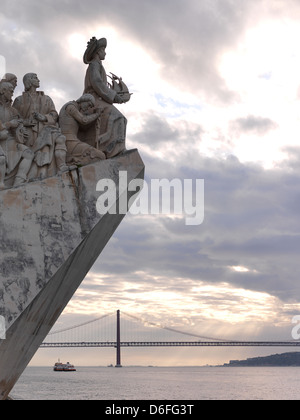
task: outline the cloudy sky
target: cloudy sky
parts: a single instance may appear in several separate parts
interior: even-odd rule
[[[52,97],[58,110],[64,103],[81,96],[86,66],[82,60],[87,41],[93,36],[108,38],[108,44],[105,69],[123,77],[133,95],[129,104],[118,106],[128,119],[127,148],[138,148],[146,167],[146,179],[205,179],[205,219],[200,226],[187,226],[183,216],[128,214],[61,317],[56,327],[82,322],[118,309],[162,324],[207,336],[254,340],[291,339],[292,317],[300,313],[300,292],[299,269],[300,235],[299,213],[300,205],[300,3],[295,0],[88,0],[2,0],[0,16],[2,71],[16,73],[19,82],[15,95],[23,91],[22,78],[26,72],[36,72],[41,80],[41,89]],[[124,363],[169,364],[225,363],[230,358],[250,357],[257,349],[176,350],[171,354],[160,349],[140,352],[139,356],[131,349],[127,349]],[[114,361],[114,354],[99,349],[88,357],[98,364]],[[39,350],[34,363],[48,363],[54,351]],[[73,363],[82,362],[78,350],[74,350]],[[260,350],[259,354],[271,354],[272,350]]]

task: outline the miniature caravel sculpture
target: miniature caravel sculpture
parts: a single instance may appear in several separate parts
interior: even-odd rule
[[[84,92],[79,99],[66,103],[58,114],[51,98],[42,92],[37,90],[40,86],[40,82],[36,73],[28,73],[23,77],[24,93],[11,102],[18,78],[13,74],[6,74],[0,83],[0,189],[18,186],[29,180],[55,175],[59,171],[67,171],[75,165],[83,165],[116,156],[125,151],[126,119],[113,104],[129,102],[131,95],[122,79],[111,73],[112,84],[108,83],[107,76],[101,61],[105,59],[107,42],[105,38],[99,40],[92,38],[89,42],[83,58],[88,67],[86,74]]]
[[[6,74],[0,85],[0,315],[5,322],[5,338],[0,337],[0,399],[6,399],[18,379],[122,220],[125,215],[109,211],[105,214],[98,214],[96,206],[99,195],[97,184],[99,180],[110,179],[119,186],[120,173],[126,171],[128,184],[119,189],[113,205],[126,199],[128,205],[133,194],[128,186],[133,179],[144,179],[144,165],[136,149],[126,151],[125,147],[126,119],[114,105],[129,101],[130,93],[122,80],[111,74],[112,81],[110,85],[101,61],[105,59],[107,40],[92,38],[88,43],[83,59],[88,66],[84,84],[84,92],[79,99],[66,103],[58,113],[50,97],[38,90],[40,84],[37,74],[29,73],[24,76],[24,92],[12,102],[16,79],[13,74]]]

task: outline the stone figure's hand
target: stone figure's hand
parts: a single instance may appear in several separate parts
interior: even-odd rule
[[[7,139],[9,134],[7,130],[5,129],[4,129],[0,131],[0,140],[5,140]]]
[[[24,121],[23,119],[23,125],[26,127],[32,127],[37,124],[35,123],[37,122],[32,121],[34,120],[25,119]]]
[[[99,108],[94,108],[94,113],[96,113],[100,116],[103,111],[103,109]]]
[[[117,94],[114,99],[114,102],[117,103],[121,104],[124,103],[123,98],[119,95]]]
[[[45,122],[47,121],[47,117],[46,117],[43,115],[37,112],[34,113],[34,117],[37,121],[41,122]]]
[[[21,121],[17,119],[13,119],[15,120],[12,120],[7,123],[6,122],[6,127],[9,128],[17,128]]]

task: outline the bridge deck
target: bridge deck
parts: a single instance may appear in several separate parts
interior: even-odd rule
[[[234,347],[295,347],[300,346],[300,341],[214,341],[188,341],[184,342],[172,341],[156,341],[150,342],[140,341],[142,342],[134,341],[135,342],[129,341],[131,342],[120,342],[120,347],[178,347],[182,346],[187,347],[187,346],[194,347],[215,347],[217,346]],[[42,343],[41,348],[68,347],[112,347],[117,348],[117,342],[106,342],[66,342],[46,343]]]

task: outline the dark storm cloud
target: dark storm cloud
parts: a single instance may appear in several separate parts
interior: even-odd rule
[[[236,135],[247,134],[263,135],[270,131],[275,129],[278,127],[276,123],[269,118],[259,116],[249,115],[245,117],[238,118],[231,122],[230,127],[231,125],[231,131],[235,131]]]
[[[273,3],[259,0],[249,1],[213,0],[209,1],[187,0],[166,0],[162,2],[158,0],[111,0],[109,3],[103,0],[88,0],[84,2],[77,0],[30,0],[26,1],[12,0],[4,0],[1,4],[0,24],[1,42],[0,54],[7,58],[8,71],[17,72],[19,77],[30,71],[41,72],[44,82],[66,91],[69,96],[75,97],[82,92],[82,76],[84,69],[77,60],[73,60],[66,54],[68,36],[73,33],[86,34],[99,37],[106,36],[101,30],[101,26],[114,26],[127,39],[141,46],[160,64],[161,76],[186,92],[202,95],[208,100],[229,103],[239,99],[238,93],[229,90],[219,72],[219,62],[223,53],[237,46],[250,23],[257,22],[266,15],[279,14],[282,9],[282,2]],[[284,3],[285,14],[297,12],[296,4],[292,0]],[[96,27],[99,33],[94,33]],[[289,9],[287,3],[292,4]]]
[[[191,124],[181,120],[178,126],[174,125],[171,126],[167,119],[158,114],[153,112],[141,114],[140,119],[142,122],[141,130],[137,133],[129,137],[131,141],[136,144],[144,144],[162,147],[165,145],[172,145],[178,148],[183,147],[188,138],[191,142],[201,142],[201,136],[204,131],[200,124]],[[134,118],[133,114],[131,118]]]
[[[69,92],[75,95],[77,78],[72,75],[79,73],[78,61],[72,68],[72,61],[66,59],[66,38],[71,33],[88,33],[92,36],[103,37],[105,33],[90,33],[97,26],[101,32],[101,25],[108,25],[116,27],[123,33],[125,38],[139,44],[161,64],[161,76],[185,91],[204,93],[212,100],[217,99],[223,102],[229,102],[236,98],[236,93],[229,91],[218,71],[219,55],[235,45],[244,32],[249,9],[255,2],[236,2],[220,0],[198,2],[197,0],[166,0],[162,2],[158,0],[131,0],[130,2],[122,0],[112,0],[108,3],[104,1],[88,0],[84,2],[78,0],[68,1],[31,0],[23,2],[12,0],[1,2],[2,19],[1,36],[1,48],[6,58],[10,71],[18,70],[20,75],[35,67],[37,71],[42,71],[44,76],[54,80],[58,87],[69,85]]]
[[[281,167],[267,170],[255,164],[242,164],[235,156],[229,156],[227,160],[202,156],[192,145],[189,149],[183,149],[180,163],[176,165],[159,159],[155,160],[146,154],[142,155],[146,164],[147,180],[168,174],[171,180],[173,176],[182,179],[205,179],[205,215],[204,224],[197,226],[186,226],[183,219],[173,219],[169,217],[143,216],[128,216],[115,235],[115,242],[109,245],[92,270],[104,273],[113,273],[143,283],[143,277],[133,273],[146,272],[150,275],[168,277],[168,286],[171,290],[177,283],[171,280],[181,278],[185,288],[190,289],[200,281],[217,284],[223,282],[254,291],[266,292],[285,300],[299,299],[300,291],[297,256],[300,251],[300,234],[299,215],[300,195],[299,191],[300,179],[299,167],[288,167],[288,162],[283,162]],[[248,272],[234,272],[233,266],[247,267]],[[181,131],[178,145],[183,141],[187,132]],[[295,159],[300,157],[294,149],[289,149],[290,156],[294,151]],[[116,255],[112,263],[109,259],[109,255]],[[155,282],[151,280],[151,285],[156,288]],[[164,130],[168,133],[168,129],[164,125]]]

